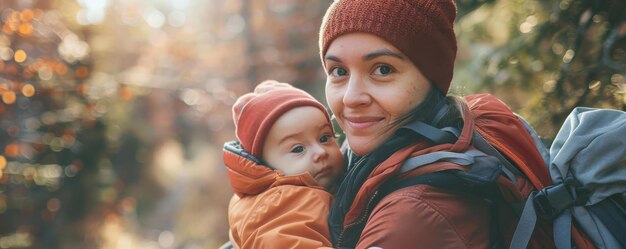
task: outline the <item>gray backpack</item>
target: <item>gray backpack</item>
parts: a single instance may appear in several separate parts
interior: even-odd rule
[[[618,110],[585,108],[580,107],[575,109],[570,113],[557,135],[550,149],[549,164],[549,170],[554,186],[564,186],[546,190],[546,197],[540,201],[555,207],[554,237],[557,248],[571,248],[571,235],[572,217],[592,241],[597,248],[626,248],[626,113]],[[533,205],[528,205],[528,201],[516,230],[519,241],[513,240],[512,247],[524,248],[527,240],[532,232],[537,213]],[[538,198],[534,198],[534,202],[538,202]]]

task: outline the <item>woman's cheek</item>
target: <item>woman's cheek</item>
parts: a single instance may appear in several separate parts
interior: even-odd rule
[[[327,87],[326,90],[326,96],[327,102],[330,108],[334,115],[338,118],[341,112],[343,95],[342,95],[340,91],[334,87]]]

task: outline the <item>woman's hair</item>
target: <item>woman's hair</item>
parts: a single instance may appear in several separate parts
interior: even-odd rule
[[[411,110],[394,120],[387,129],[391,129],[395,130],[403,125],[411,122],[415,120],[419,120],[438,128],[451,127],[460,129],[463,125],[464,107],[465,103],[462,98],[452,95],[445,96],[438,90],[434,87],[431,88],[424,100],[421,103]]]

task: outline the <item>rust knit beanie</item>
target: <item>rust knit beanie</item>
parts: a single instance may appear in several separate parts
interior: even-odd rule
[[[309,94],[304,91],[294,87],[287,83],[283,83],[271,80],[263,82],[256,86],[254,92],[248,93],[238,98],[233,106],[233,118],[236,128],[236,135],[244,150],[257,158],[261,158],[263,149],[263,145],[268,134],[275,121],[281,116],[288,111],[298,107],[311,106],[319,109],[324,113],[327,120],[330,124],[330,119],[329,114],[324,106]]]
[[[319,44],[322,63],[331,42],[336,38],[347,33],[359,32],[373,34],[389,42],[410,58],[417,67],[442,93],[446,94],[451,83],[457,47],[453,24],[456,14],[456,6],[453,0],[335,0],[328,9],[323,19],[320,30]]]

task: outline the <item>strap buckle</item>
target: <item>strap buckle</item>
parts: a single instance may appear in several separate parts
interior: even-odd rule
[[[589,191],[583,187],[572,177],[567,177],[563,183],[561,183],[547,187],[539,191],[535,197],[534,203],[538,216],[547,219],[553,219],[560,215],[565,210],[571,207],[583,205],[589,199]]]

